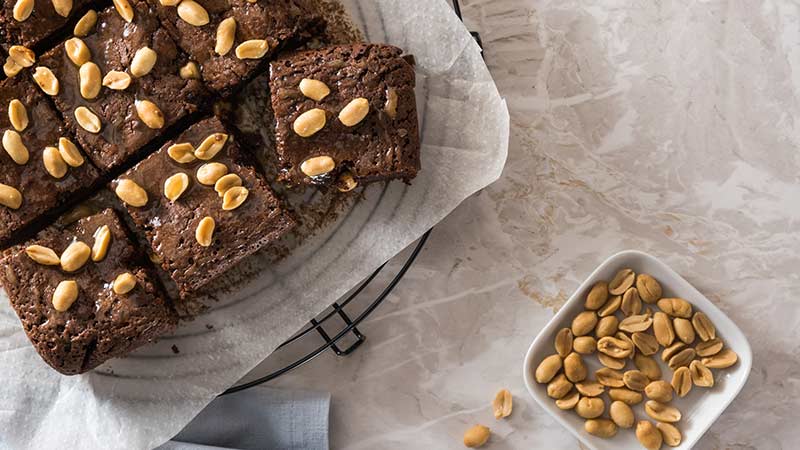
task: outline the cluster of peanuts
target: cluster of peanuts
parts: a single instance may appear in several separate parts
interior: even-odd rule
[[[661,284],[649,274],[638,274],[627,268],[619,271],[611,282],[600,281],[592,287],[585,300],[585,310],[574,317],[570,327],[559,329],[554,340],[555,354],[545,357],[534,371],[537,383],[547,384],[547,393],[561,410],[573,410],[585,420],[585,431],[601,438],[610,438],[616,435],[619,428],[633,428],[640,443],[649,450],[660,449],[663,444],[674,447],[681,444],[682,434],[675,424],[681,420],[681,411],[669,404],[675,395],[684,398],[694,387],[709,388],[714,386],[714,376],[711,370],[728,368],[737,362],[738,356],[717,337],[715,326],[703,312],[695,311],[689,302],[681,298],[663,298]],[[590,379],[583,357],[595,353],[603,367],[595,372],[595,380]],[[632,407],[644,401],[644,395],[649,399],[644,405],[644,411],[655,423],[645,420],[636,421]],[[653,356],[662,349],[660,357],[672,372],[670,381],[662,380],[662,370]],[[605,393],[609,399],[608,418],[602,417],[606,411]],[[629,361],[633,362],[635,369],[625,370]],[[658,309],[654,311],[645,305],[655,305]]]

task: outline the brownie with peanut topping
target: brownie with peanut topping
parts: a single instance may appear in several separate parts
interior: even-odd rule
[[[2,0],[0,7],[0,46],[6,49],[13,45],[20,45],[31,47],[38,45],[60,30],[72,25],[84,14],[93,1],[89,0]]]
[[[172,6],[163,6],[159,0],[148,0],[158,12],[163,24],[182,49],[188,53],[201,67],[203,81],[212,89],[225,96],[256,75],[265,71],[271,57],[281,50],[294,47],[307,40],[320,29],[323,22],[320,16],[302,1],[294,0],[193,0]]]
[[[347,191],[359,184],[388,179],[402,179],[407,181],[416,176],[420,166],[419,130],[415,97],[415,72],[402,50],[394,46],[375,44],[358,44],[303,51],[287,55],[271,63],[270,83],[271,103],[275,118],[276,147],[282,171],[282,179],[297,184],[336,184],[340,190]]]
[[[278,239],[295,226],[295,221],[283,207],[261,174],[254,168],[251,155],[240,147],[234,135],[215,117],[197,123],[113,182],[111,187],[124,203],[136,226],[144,231],[154,253],[178,288],[182,297],[191,296],[244,258]]]
[[[152,140],[189,121],[208,104],[209,94],[200,80],[181,78],[180,69],[189,60],[161,25],[154,11],[144,0],[130,2],[133,16],[131,22],[127,22],[113,6],[99,12],[94,32],[83,38],[71,38],[45,54],[38,61],[37,66],[49,68],[59,83],[59,90],[52,98],[63,117],[68,128],[74,133],[97,167],[105,171],[117,167],[137,153]]]
[[[100,174],[85,157],[83,151],[62,124],[57,112],[27,77],[21,75],[0,81],[0,133],[3,137],[3,148],[0,152],[0,191],[5,192],[0,200],[0,243],[5,243],[15,237],[18,232],[46,213],[67,203],[72,198],[85,192],[97,182]],[[46,156],[50,169],[45,165]]]
[[[109,359],[121,356],[173,329],[177,322],[177,317],[144,262],[142,255],[136,251],[114,210],[108,209],[63,227],[54,225],[42,231],[28,243],[10,248],[0,263],[0,279],[29,339],[45,362],[61,373],[69,375],[82,373],[91,370]]]

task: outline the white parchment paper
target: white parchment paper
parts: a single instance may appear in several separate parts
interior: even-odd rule
[[[3,291],[0,298],[0,448],[148,449],[159,445],[174,435],[219,393],[236,382],[304,324],[446,216],[467,197],[497,179],[506,160],[509,128],[508,112],[480,56],[480,49],[444,0],[344,0],[345,5],[370,42],[391,42],[416,56],[422,143],[422,171],[410,187],[398,182],[371,186],[353,209],[277,264],[260,257],[250,258],[242,270],[252,276],[231,279],[234,289],[219,294],[216,306],[194,322],[181,326],[176,333],[121,359],[111,361],[91,373],[70,377],[62,376],[43,363],[27,339]]]

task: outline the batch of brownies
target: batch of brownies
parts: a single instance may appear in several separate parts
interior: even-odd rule
[[[276,181],[296,190],[308,186],[347,193],[369,182],[392,179],[411,180],[420,168],[418,121],[414,95],[415,71],[400,49],[386,45],[363,44],[316,48],[307,44],[326,23],[304,0],[112,0],[2,0],[0,39],[3,67],[0,88],[2,148],[0,155],[0,240],[3,250],[0,280],[31,342],[47,363],[63,374],[80,374],[172,330],[178,322],[175,304],[196,297],[201,289],[247,256],[275,242],[297,225],[297,220],[269,186]],[[248,148],[224,118],[213,116],[214,104],[231,96],[255,76],[269,71],[271,110],[280,180],[267,180],[255,156],[262,148]],[[106,188],[116,199],[101,212],[66,221],[65,212]],[[169,297],[155,272],[158,263],[179,292]]]

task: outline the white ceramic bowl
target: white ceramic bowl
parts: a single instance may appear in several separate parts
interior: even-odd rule
[[[583,310],[585,297],[591,287],[599,280],[611,280],[618,270],[631,267],[636,273],[649,273],[661,283],[665,297],[681,297],[692,303],[694,310],[704,312],[716,326],[717,336],[721,338],[726,346],[738,353],[739,361],[728,369],[712,369],[716,384],[711,388],[693,387],[692,391],[684,398],[675,397],[671,403],[682,412],[682,420],[675,424],[680,430],[683,438],[679,449],[688,449],[693,446],[738,394],[748,378],[752,363],[752,352],[747,339],[738,327],[720,310],[683,278],[655,257],[639,251],[623,251],[607,259],[589,276],[533,341],[525,358],[523,370],[526,385],[533,398],[561,424],[577,437],[588,448],[594,450],[618,450],[622,448],[642,448],[635,436],[634,429],[620,429],[614,438],[604,439],[588,434],[584,429],[585,420],[572,411],[560,410],[546,393],[546,384],[537,384],[532,373],[544,357],[555,353],[554,344],[555,335],[559,329],[570,326],[573,317]],[[593,354],[583,358],[589,369],[589,378],[594,380],[594,372],[602,366]],[[672,371],[660,360],[660,351],[653,357],[660,363],[665,380],[670,381]],[[644,413],[643,402],[633,408],[637,420],[652,420]],[[605,393],[606,410],[603,416],[608,418],[609,397]],[[623,370],[636,369],[631,360]],[[656,311],[656,305],[645,305]]]

